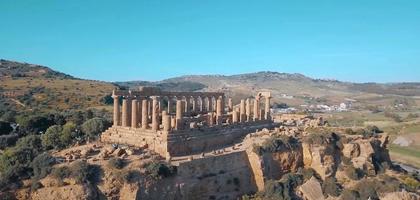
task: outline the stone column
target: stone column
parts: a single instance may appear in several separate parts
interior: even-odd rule
[[[113,126],[117,126],[119,125],[120,117],[120,112],[119,101],[119,97],[115,95],[113,97],[114,102],[113,109]]]
[[[142,120],[142,103],[141,99],[138,99],[137,102],[137,127],[140,127],[138,126],[139,124]]]
[[[222,106],[222,97],[219,97],[216,101],[216,116],[218,117],[222,116],[223,111],[221,110],[223,109]]]
[[[265,102],[265,117],[264,115],[265,120],[269,120],[271,119],[270,112],[270,99],[271,99],[270,97],[266,97]]]
[[[260,109],[259,114],[259,120],[263,120],[264,118],[264,113],[265,113],[264,109]]]
[[[159,106],[158,99],[155,95],[153,98],[152,96],[152,129],[153,131],[157,131],[159,127],[158,119],[159,111]]]
[[[182,111],[183,113],[182,106],[182,102],[181,100],[177,100],[176,103],[176,121],[175,128],[178,130],[182,129],[181,125],[182,123]]]
[[[200,104],[199,111],[202,112],[204,111],[204,97],[200,97],[199,100],[200,98]]]
[[[221,97],[221,101],[222,115],[225,114],[225,106],[226,108],[225,104],[226,105],[225,101],[225,97],[223,96],[219,96]]]
[[[228,101],[228,111],[231,112],[233,111],[233,105],[232,98],[229,98]]]
[[[196,97],[192,97],[192,111],[194,114],[197,110],[196,111],[197,104],[196,106],[197,102],[197,98]]]
[[[185,107],[184,108],[185,110],[184,111],[185,113],[189,113],[189,107],[190,101],[189,103],[190,98],[189,97],[185,97],[185,102],[184,100],[185,104],[184,102]]]
[[[209,97],[207,97],[206,108],[205,112],[206,111],[211,111],[211,98]]]
[[[171,124],[171,128],[175,129],[176,127],[175,128],[176,124],[176,118],[174,116],[170,116]]]
[[[251,102],[249,98],[247,98],[246,101],[246,121],[251,121]]]
[[[254,106],[253,115],[254,121],[257,121],[259,118],[259,101],[260,100],[256,99],[254,101]]]
[[[148,118],[151,118],[149,117],[152,113],[152,102],[149,98],[148,103]]]
[[[209,112],[208,115],[208,124],[209,126],[213,126],[215,124],[214,119],[214,113],[213,112]]]
[[[168,97],[168,101],[167,108],[168,108],[167,113],[170,114],[171,114],[171,108],[172,110],[171,105],[171,99],[172,98]]]
[[[217,100],[215,96],[213,99],[212,97],[212,111],[216,111],[216,102]]]
[[[148,127],[148,101],[149,100],[145,99],[143,100],[142,101],[142,129],[147,129]]]
[[[127,123],[128,117],[128,110],[127,99],[123,99],[122,104],[122,126],[124,127],[128,126],[128,121]]]
[[[162,114],[162,118],[163,130],[165,131],[169,131],[171,128],[171,116],[167,114],[166,115],[166,111],[163,111]]]
[[[132,108],[131,114],[131,127],[133,128],[137,128],[138,123],[137,116],[137,111],[138,111],[137,107],[138,103],[136,99],[134,99],[133,98],[132,103],[131,110]]]
[[[217,125],[221,125],[222,124],[223,108],[223,100],[221,95],[216,101],[216,123]]]
[[[127,127],[130,127],[131,125],[131,113],[132,109],[131,108],[132,104],[131,101],[132,101],[131,97],[127,97]]]
[[[233,111],[232,109],[232,123],[235,124],[238,122],[238,111],[234,109]]]
[[[244,123],[246,118],[245,109],[245,100],[242,99],[240,102],[240,116],[239,116],[241,124],[243,121]]]

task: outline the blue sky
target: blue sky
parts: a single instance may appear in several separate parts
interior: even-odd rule
[[[304,74],[316,78],[332,78],[340,80],[358,82],[379,82],[420,81],[420,0],[353,0],[349,1],[299,0],[291,1],[275,0],[271,1],[261,0],[256,1],[212,0],[170,1],[150,0],[146,1],[86,0],[57,1],[47,0],[0,0],[0,58],[39,64],[82,78],[111,81],[136,80],[159,80],[179,75],[196,74],[223,74],[227,75],[259,71],[273,71]]]

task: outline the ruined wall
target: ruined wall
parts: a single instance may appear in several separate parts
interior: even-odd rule
[[[153,186],[149,186],[148,190],[141,189],[137,194],[138,199],[161,199],[176,200],[180,199],[185,200],[191,200],[226,199],[236,199],[242,195],[256,192],[257,190],[253,177],[252,172],[246,153],[243,151],[223,155],[199,159],[188,162],[181,163],[177,169],[177,174],[175,177],[163,179]]]
[[[157,131],[137,129],[132,128],[128,127],[111,127],[101,135],[101,142],[123,144],[141,147],[148,146],[146,147],[150,149],[163,156],[167,155],[167,150],[166,133],[162,131]]]
[[[195,160],[181,164],[178,168],[178,175],[180,180],[185,180],[185,185],[181,189],[183,196],[187,199],[219,199],[223,197],[226,199],[234,199],[244,194],[256,192],[257,190],[253,177],[250,165],[245,151],[219,156]]]
[[[258,121],[256,122],[249,122],[241,124],[225,126],[217,126],[209,128],[195,129],[184,131],[178,131],[169,135],[168,136],[168,150],[172,156],[179,156],[208,151],[211,151],[215,149],[220,148],[233,143],[236,139],[241,138],[246,135],[254,132],[258,129],[260,130],[264,128],[271,128],[275,125],[268,121]]]
[[[181,156],[199,153],[207,151],[211,151],[215,149],[220,148],[233,143],[236,139],[241,138],[249,133],[255,132],[256,129],[271,128],[275,125],[270,121],[264,121],[248,122],[234,125],[214,126],[213,127],[197,128],[170,132],[146,130],[138,128],[123,127],[119,126],[110,128],[101,135],[101,141],[108,143],[126,144],[141,147],[147,145],[147,147],[165,157],[169,154],[171,156]]]

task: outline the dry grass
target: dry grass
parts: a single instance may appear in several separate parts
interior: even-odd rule
[[[49,109],[66,109],[78,107],[83,108],[102,106],[100,100],[106,95],[111,93],[114,88],[113,84],[102,82],[85,80],[71,79],[61,79],[39,78],[22,77],[17,79],[9,78],[4,78],[0,80],[0,87],[6,92],[14,91],[18,94],[26,94],[32,97],[35,101],[33,105],[42,104],[47,105]],[[31,96],[29,92],[35,88],[43,88],[44,92],[35,92]],[[26,110],[31,108],[26,106]],[[18,99],[19,97],[13,98]]]

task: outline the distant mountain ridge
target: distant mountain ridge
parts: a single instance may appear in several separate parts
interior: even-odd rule
[[[91,106],[98,106],[101,98],[111,93],[112,89],[119,87],[135,89],[141,86],[155,86],[167,91],[216,91],[223,92],[237,101],[242,98],[251,97],[260,91],[270,91],[274,97],[274,101],[286,103],[293,105],[312,104],[338,104],[349,99],[355,99],[362,102],[368,102],[372,104],[390,104],[398,98],[408,98],[415,97],[420,100],[420,83],[393,83],[389,84],[373,83],[355,83],[321,79],[314,79],[298,73],[293,74],[267,71],[233,75],[191,75],[176,77],[154,82],[145,81],[107,82],[78,79],[74,77],[43,66],[4,60],[0,60],[0,91],[8,92],[13,91],[20,95],[37,96],[37,92],[41,86],[46,94],[56,94],[46,98],[53,103],[57,101],[62,105],[74,103],[80,104],[84,101],[89,101]],[[81,109],[87,105],[80,105]]]

